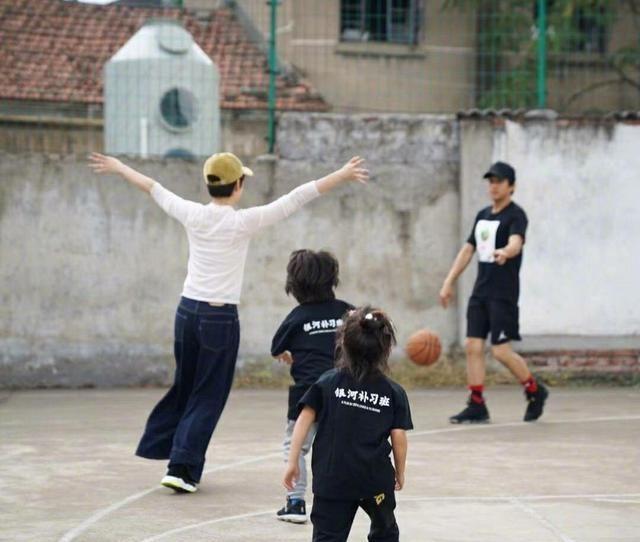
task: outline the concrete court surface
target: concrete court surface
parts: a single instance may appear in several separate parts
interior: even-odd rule
[[[286,391],[234,390],[212,443],[200,491],[193,495],[178,495],[158,486],[165,464],[135,458],[133,452],[149,410],[165,391],[157,389],[107,390],[0,392],[0,541],[225,541],[311,541],[311,527],[276,522],[273,515],[283,503],[281,441],[286,409]],[[640,392],[637,388],[585,389],[553,389],[546,414],[537,424],[520,423],[524,407],[521,390],[515,387],[489,389],[488,398],[493,424],[457,427],[448,425],[446,417],[461,408],[464,400],[464,390],[409,391],[415,427],[409,438],[409,455],[406,487],[398,496],[397,515],[403,541],[417,542],[640,542]],[[368,522],[363,512],[359,512],[349,541],[365,541]]]

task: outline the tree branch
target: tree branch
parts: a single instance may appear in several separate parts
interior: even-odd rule
[[[622,67],[614,62],[612,67],[618,74],[621,80],[634,87],[640,92],[640,81],[637,81],[629,76],[623,69]]]
[[[568,97],[565,101],[562,108],[563,110],[567,108],[575,101],[582,96],[591,92],[599,88],[615,84],[619,84],[623,82],[621,79],[612,79],[610,80],[602,81],[592,84],[577,91]]]

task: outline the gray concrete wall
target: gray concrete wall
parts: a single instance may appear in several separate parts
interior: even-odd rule
[[[302,247],[333,250],[342,265],[338,296],[357,304],[370,302],[384,307],[396,321],[401,344],[415,328],[430,326],[440,334],[447,348],[463,337],[466,302],[475,274],[475,261],[459,282],[458,311],[438,308],[437,292],[456,252],[468,234],[475,212],[487,203],[482,174],[492,160],[505,159],[515,164],[519,178],[515,200],[529,213],[530,223],[522,275],[521,313],[524,350],[574,349],[637,349],[640,345],[637,277],[640,270],[637,203],[640,195],[634,172],[640,171],[640,126],[599,122],[474,120],[457,121],[448,116],[352,116],[292,113],[283,115],[278,127],[279,159],[244,156],[257,173],[246,188],[244,206],[267,202],[300,184],[334,170],[356,153],[366,157],[373,176],[368,186],[348,186],[317,200],[283,223],[255,237],[249,252],[241,308],[242,341],[239,364],[267,358],[272,332],[295,303],[282,292],[289,252]],[[181,225],[164,215],[148,197],[115,178],[94,176],[86,166],[84,157],[76,154],[0,154],[0,387],[128,385],[166,383],[172,375],[172,318],[185,275],[188,246]],[[140,161],[130,163],[185,198],[207,202],[199,163]],[[257,135],[248,130],[248,149]]]
[[[42,111],[40,115],[34,116],[33,111],[38,109],[31,103],[22,110],[14,103],[0,100],[0,149],[13,153],[35,153],[56,154],[65,156],[71,154],[86,154],[93,151],[103,152],[104,144],[102,111],[98,110],[92,117],[85,111],[71,111],[68,117],[64,117],[49,104],[41,104]],[[230,110],[221,110],[221,147],[238,155],[253,156],[266,152],[267,115],[266,111]],[[54,104],[58,109],[61,104]]]
[[[582,121],[525,119],[518,122],[506,120],[466,120],[461,123],[461,207],[460,224],[461,240],[469,234],[476,212],[488,203],[482,175],[491,161],[506,160],[516,167],[518,180],[514,198],[526,211],[530,221],[521,276],[522,283],[520,309],[524,351],[557,348],[580,349],[598,348],[619,349],[640,348],[640,320],[638,278],[640,271],[640,225],[638,172],[640,168],[640,125],[598,121]],[[471,270],[464,275],[460,285],[461,301],[459,314],[460,332],[464,330],[464,305],[476,272]]]
[[[171,374],[172,317],[185,275],[188,246],[181,225],[164,215],[148,197],[115,178],[93,176],[80,156],[54,157],[42,154],[3,154],[0,161],[0,387],[124,385],[166,382]],[[331,249],[340,260],[342,284],[337,295],[356,304],[370,302],[386,308],[397,323],[401,341],[415,328],[428,326],[438,330],[446,346],[456,339],[456,313],[441,311],[436,304],[439,285],[455,253],[458,230],[458,137],[456,121],[449,117],[416,116],[360,117],[286,114],[279,125],[280,160],[248,160],[257,173],[245,193],[245,205],[262,204],[306,181],[324,175],[357,153],[368,158],[373,177],[368,187],[349,186],[318,200],[285,222],[258,236],[251,245],[241,305],[242,343],[239,363],[267,356],[272,333],[294,303],[283,291],[286,264],[290,251],[301,247]],[[150,161],[130,163],[187,199],[207,202],[199,163]]]

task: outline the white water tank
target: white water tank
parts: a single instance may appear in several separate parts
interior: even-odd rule
[[[190,33],[175,21],[153,20],[145,24],[106,64],[104,81],[105,113],[105,149],[108,154],[124,154],[144,157],[151,156],[194,158],[209,155],[219,150],[220,132],[219,89],[219,73],[214,63],[195,42]]]

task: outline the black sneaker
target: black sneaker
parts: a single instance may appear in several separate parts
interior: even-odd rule
[[[526,399],[528,403],[524,417],[524,422],[535,421],[542,415],[545,403],[548,397],[549,393],[545,386],[538,382],[536,392],[525,392]]]
[[[307,521],[306,508],[305,501],[301,499],[292,499],[288,497],[285,506],[277,512],[276,516],[278,520],[301,524],[306,523]]]
[[[459,413],[449,418],[450,423],[454,424],[471,423],[488,423],[490,420],[489,413],[485,403],[478,403],[469,398],[467,403],[467,407]]]
[[[169,468],[166,474],[161,481],[161,485],[169,488],[179,493],[193,493],[197,491],[197,483],[191,478],[187,465],[174,465]]]

